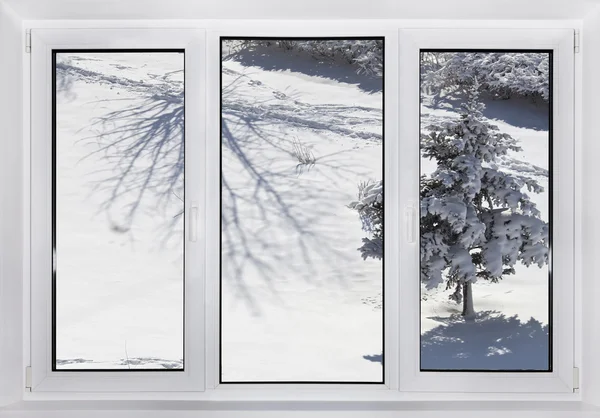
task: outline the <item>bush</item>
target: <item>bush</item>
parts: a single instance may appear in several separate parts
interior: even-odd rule
[[[301,165],[315,165],[316,159],[314,155],[310,149],[299,141],[296,137],[293,141],[293,149],[292,154],[294,155]]]
[[[275,46],[289,51],[293,50],[307,53],[318,60],[329,61],[343,60],[357,67],[357,72],[380,77],[383,75],[383,40],[314,40],[302,41],[280,40],[245,40],[237,47],[244,48],[262,46]]]
[[[422,86],[434,93],[447,89],[454,89],[458,88],[469,89],[475,79],[480,85],[480,91],[486,90],[493,92],[501,98],[506,98],[514,95],[540,97],[545,101],[549,101],[549,54],[543,53],[435,53],[422,53]]]
[[[363,230],[371,234],[372,238],[363,238],[363,243],[362,247],[358,248],[362,255],[363,259],[371,258],[382,259],[383,255],[383,226],[384,212],[383,189],[383,181],[376,182],[364,182],[359,185],[358,200],[350,203],[349,207],[358,212],[362,223]]]

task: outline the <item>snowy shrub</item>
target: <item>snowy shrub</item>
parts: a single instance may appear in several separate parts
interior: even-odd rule
[[[445,283],[447,289],[455,289],[451,298],[458,302],[463,301],[463,316],[473,315],[471,283],[483,278],[495,283],[504,276],[515,272],[514,266],[519,261],[527,266],[535,264],[541,267],[548,262],[548,224],[540,219],[540,213],[525,191],[539,193],[544,190],[535,180],[502,171],[496,162],[510,151],[521,151],[516,140],[485,120],[482,114],[485,105],[478,102],[479,85],[475,82],[469,94],[469,100],[463,107],[460,118],[427,127],[429,133],[421,135],[421,146],[423,157],[435,160],[438,168],[429,176],[422,176],[420,183],[421,281],[430,289]]]
[[[480,88],[494,93],[498,96],[504,98],[514,95],[540,97],[545,101],[549,101],[549,53],[491,53],[487,52],[479,53],[422,53],[421,60],[422,86],[432,92],[439,92],[444,89],[469,88],[475,79],[480,83]]]
[[[380,77],[383,75],[383,40],[311,40],[303,41],[281,40],[246,40],[239,44],[238,48],[250,48],[258,46],[275,46],[287,50],[292,50],[304,52],[319,60],[328,61],[343,60],[357,67],[357,72]]]
[[[311,166],[315,164],[316,160],[315,156],[309,148],[300,142],[298,138],[294,138],[293,143],[293,148],[292,153],[296,158],[299,162],[299,165],[306,165]]]
[[[358,212],[362,223],[363,230],[370,234],[372,238],[363,238],[363,245],[357,249],[361,252],[363,259],[372,258],[381,259],[383,256],[383,218],[384,214],[383,191],[383,181],[376,182],[366,182],[359,184],[358,200],[351,203],[348,207]]]

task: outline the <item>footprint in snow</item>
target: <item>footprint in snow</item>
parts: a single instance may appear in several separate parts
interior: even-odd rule
[[[287,96],[283,93],[277,91],[273,91],[274,96],[278,99],[282,100],[286,98]]]

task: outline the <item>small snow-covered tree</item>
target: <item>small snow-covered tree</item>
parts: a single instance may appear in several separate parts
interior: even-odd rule
[[[363,238],[363,245],[357,249],[361,252],[363,259],[371,258],[382,259],[383,255],[383,219],[384,213],[383,190],[383,181],[376,182],[367,182],[359,185],[358,200],[350,203],[349,207],[358,211],[362,224],[363,230],[371,234],[371,238]]]
[[[504,275],[515,274],[514,266],[519,261],[528,266],[534,264],[541,267],[548,262],[548,224],[541,219],[539,211],[526,192],[540,193],[544,190],[535,180],[502,170],[497,164],[499,158],[511,151],[521,151],[516,140],[487,121],[481,113],[485,106],[478,99],[479,84],[475,81],[459,118],[426,127],[428,134],[421,134],[421,148],[423,157],[435,160],[438,168],[430,175],[420,177],[421,280],[429,289],[445,283],[447,289],[455,290],[450,298],[463,305],[463,316],[470,316],[474,314],[471,284],[480,278],[497,283]]]

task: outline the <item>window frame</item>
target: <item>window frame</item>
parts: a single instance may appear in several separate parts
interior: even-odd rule
[[[185,236],[184,321],[184,370],[166,373],[158,371],[52,371],[52,297],[51,274],[53,270],[51,257],[52,251],[52,97],[52,62],[53,50],[101,50],[164,49],[185,50],[185,89],[199,92],[185,97],[185,215],[189,217],[191,205],[197,206],[197,217],[203,220],[205,203],[202,185],[205,173],[201,166],[188,163],[190,153],[204,159],[204,85],[203,81],[204,69],[205,37],[203,31],[195,29],[39,29],[32,31],[31,78],[31,228],[30,232],[31,264],[30,278],[31,282],[31,391],[78,391],[83,392],[106,391],[179,391],[204,389],[204,365],[201,360],[204,350],[202,320],[192,325],[185,317],[203,318],[203,308],[197,304],[185,302],[204,298],[204,236],[202,228],[197,231],[198,240],[193,242]],[[190,351],[199,354],[188,358]],[[186,235],[190,232],[186,218]],[[197,257],[187,255],[192,253],[199,253]],[[200,138],[194,142],[188,138]],[[195,222],[201,228],[201,222]]]
[[[493,29],[457,29],[450,31],[443,29],[403,29],[399,31],[400,90],[408,92],[400,105],[400,135],[408,139],[420,136],[420,51],[426,49],[478,49],[501,50],[505,49],[552,50],[554,67],[553,82],[553,141],[551,151],[553,175],[552,227],[553,231],[552,254],[560,254],[551,261],[553,279],[560,278],[565,280],[552,280],[552,372],[441,372],[420,370],[420,301],[412,295],[420,294],[419,280],[401,280],[399,303],[407,308],[401,319],[402,353],[400,364],[400,390],[410,392],[454,392],[458,391],[514,393],[573,393],[575,307],[573,303],[575,282],[574,265],[574,211],[575,207],[574,186],[574,66],[573,29],[525,29],[515,30]],[[409,168],[401,180],[401,204],[407,212],[418,214],[419,196],[419,158],[419,143],[407,141],[399,165]],[[413,242],[403,239],[399,250],[407,262],[401,263],[400,273],[401,277],[419,277],[419,239]],[[419,231],[419,216],[414,214],[411,221],[404,222],[402,236],[407,237],[411,229]]]
[[[207,127],[207,138],[219,138],[207,142],[207,154],[219,157],[207,159],[207,202],[218,202],[218,204],[207,206],[207,258],[207,365],[206,388],[223,390],[255,390],[262,389],[269,390],[275,387],[327,390],[337,389],[344,390],[350,386],[368,391],[397,388],[397,357],[390,353],[396,352],[397,343],[392,330],[397,327],[397,306],[392,298],[398,286],[394,276],[393,260],[388,256],[384,264],[383,281],[384,304],[386,308],[384,314],[384,345],[383,350],[386,355],[384,364],[383,383],[283,383],[220,383],[219,369],[220,359],[219,335],[220,301],[220,258],[221,238],[218,223],[210,220],[220,219],[221,204],[220,163],[221,153],[220,106],[208,106]],[[385,44],[384,99],[383,108],[384,130],[386,138],[397,137],[397,122],[385,116],[386,109],[394,108],[398,98],[397,79],[398,81],[397,64],[394,54],[397,49],[397,30],[364,28],[348,29],[344,27],[334,28],[318,25],[307,30],[300,27],[289,28],[284,30],[273,28],[259,28],[253,25],[238,29],[216,29],[207,31],[207,103],[221,103],[221,57],[220,52],[221,38],[294,38],[332,38],[383,37]],[[385,224],[384,243],[387,254],[393,254],[398,247],[398,235],[392,232],[398,230],[397,223],[397,206],[395,198],[397,187],[397,168],[392,157],[398,154],[397,142],[387,140],[384,144],[384,192],[387,197],[384,201]]]
[[[509,43],[526,42],[513,48],[555,49],[555,60],[559,49],[572,52],[573,29],[462,29],[465,25],[448,23],[441,29],[406,29],[406,27],[431,27],[432,23],[365,23],[353,30],[346,22],[282,22],[264,23],[161,24],[161,29],[132,29],[125,25],[107,23],[108,27],[81,29],[85,25],[57,23],[54,29],[33,29],[31,65],[31,238],[31,299],[26,295],[25,318],[31,317],[31,333],[25,347],[31,354],[33,393],[25,393],[26,399],[133,399],[254,400],[326,400],[339,401],[374,400],[387,401],[442,400],[578,400],[580,395],[564,389],[572,382],[573,344],[578,345],[571,320],[571,362],[561,362],[563,373],[551,382],[549,391],[521,373],[510,381],[501,375],[470,373],[481,386],[468,385],[463,378],[449,379],[440,376],[442,384],[430,386],[419,376],[433,372],[413,372],[412,367],[407,367],[405,354],[397,355],[398,350],[418,351],[419,329],[412,339],[401,338],[402,333],[416,326],[408,317],[401,317],[398,308],[399,302],[404,304],[403,293],[406,287],[397,281],[398,273],[406,271],[389,255],[406,247],[407,223],[402,221],[406,205],[417,202],[411,194],[408,179],[400,178],[397,167],[405,163],[409,141],[386,151],[386,208],[385,242],[386,248],[385,285],[386,367],[384,385],[292,384],[219,384],[218,367],[218,297],[218,253],[220,245],[218,223],[209,221],[220,213],[219,158],[207,158],[220,153],[220,142],[204,138],[220,138],[219,107],[205,105],[220,102],[220,59],[219,53],[220,36],[315,37],[385,36],[386,41],[385,102],[387,143],[392,138],[407,134],[402,121],[407,119],[407,126],[418,123],[420,113],[411,122],[411,104],[420,85],[409,85],[407,76],[418,70],[418,59],[410,52],[419,40],[417,34],[426,32],[434,36],[418,48],[443,48],[446,41],[478,30],[482,37],[461,38],[466,42],[453,48],[484,48],[507,49]],[[204,144],[198,149],[207,165],[199,174],[206,193],[199,202],[219,202],[219,205],[199,205],[199,218],[205,213],[206,224],[199,222],[199,238],[205,236],[205,266],[202,272],[202,284],[196,290],[207,304],[196,312],[204,320],[194,322],[199,363],[193,375],[175,382],[164,377],[170,373],[146,372],[107,373],[103,372],[60,372],[58,377],[51,370],[44,348],[48,342],[47,327],[47,291],[40,279],[39,251],[40,199],[35,197],[41,188],[34,180],[39,177],[41,150],[36,141],[48,126],[39,115],[49,108],[47,90],[42,97],[39,92],[49,81],[35,76],[37,65],[45,65],[38,49],[51,49],[53,44],[62,49],[105,48],[186,48],[186,93],[192,85],[187,48],[195,48],[198,58],[206,56],[206,64],[196,63],[198,80],[207,80],[198,86],[198,92],[206,87],[206,94],[199,94],[197,106],[201,111],[199,118],[186,118],[186,139],[191,136],[188,131],[190,121],[197,120]],[[190,338],[189,306],[194,304],[186,303],[186,338]],[[195,41],[172,41],[183,32],[188,33]],[[503,34],[494,41],[484,35],[491,32]],[[555,127],[555,154],[558,153],[558,131]],[[186,98],[186,117],[190,111],[190,94]],[[186,340],[186,370],[188,366],[190,351]],[[570,120],[573,139],[572,114],[564,116],[564,104],[562,116]],[[203,29],[187,29],[191,27],[209,27],[206,36]],[[128,36],[113,39],[111,34],[120,33]],[[409,91],[410,99],[405,100],[402,91]],[[571,299],[570,316],[576,315]],[[186,157],[191,151],[189,141],[186,145]],[[190,196],[189,186],[186,180],[186,198]],[[186,300],[190,296],[186,276]],[[507,33],[518,34],[507,41]],[[573,155],[574,141],[567,151]],[[390,116],[398,113],[400,122]],[[191,175],[186,164],[186,179]],[[403,61],[403,55],[414,61]],[[418,38],[402,38],[408,35]]]

